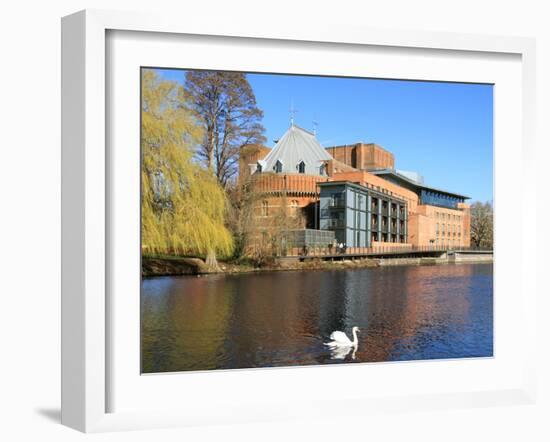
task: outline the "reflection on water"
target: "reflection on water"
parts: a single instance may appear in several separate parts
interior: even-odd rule
[[[388,267],[331,271],[283,272],[197,277],[192,276],[145,279],[142,283],[142,372],[159,372],[360,362],[493,356],[493,264],[463,264],[458,265]],[[341,330],[351,337],[351,328],[356,325],[361,329],[358,347],[332,351],[324,345],[332,331]]]
[[[353,346],[351,347],[337,347],[329,349],[330,353],[331,359],[336,360],[345,360],[351,353],[351,359],[354,360],[356,359],[357,346]]]

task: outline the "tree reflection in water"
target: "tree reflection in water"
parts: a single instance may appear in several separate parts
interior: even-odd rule
[[[493,289],[491,264],[463,264],[457,265],[388,267],[333,271],[281,272],[201,277],[177,277],[146,279],[142,283],[142,372],[158,372],[340,363],[493,356]],[[358,350],[334,354],[322,344],[333,330],[341,330],[349,334],[353,325],[360,326],[361,332]]]

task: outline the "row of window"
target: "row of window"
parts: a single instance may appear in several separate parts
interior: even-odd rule
[[[436,192],[423,189],[420,196],[422,204],[426,204],[451,208],[456,208],[458,203],[463,201],[463,199],[456,197]]]
[[[377,232],[372,232],[371,235],[371,241],[374,242],[382,241],[383,242],[403,243],[407,242],[404,235],[389,234],[383,233],[379,236]]]
[[[394,196],[405,201],[409,204],[411,204],[412,200],[402,195],[393,192],[379,186],[376,186],[370,183],[361,183],[361,185],[369,189],[371,189],[390,196]],[[371,209],[373,210],[377,207],[377,203],[378,199],[373,197],[372,202]],[[404,215],[404,209],[405,208],[401,207],[401,214]],[[322,169],[321,175],[324,174]]]
[[[370,239],[371,237],[371,243],[380,241],[384,242],[397,243],[405,243],[406,239],[405,235],[401,234],[393,234],[383,233],[379,235],[378,232],[371,232]],[[366,247],[366,231],[353,230],[353,236],[351,237],[352,243],[347,246],[356,247]]]
[[[345,206],[345,200],[341,192],[331,194],[331,198],[329,204],[332,207],[341,207]],[[355,209],[360,210],[366,211],[366,208],[364,208],[364,202],[366,197],[364,195],[355,193],[356,198]],[[391,203],[391,215],[396,216],[399,207],[399,214],[402,219],[405,213],[404,206],[399,205],[396,203]],[[371,201],[371,212],[378,212],[379,203],[379,199],[373,197]],[[382,199],[382,208],[385,213],[388,208],[388,201]]]
[[[296,166],[297,173],[304,174],[306,173],[306,165],[304,161],[300,161]],[[276,173],[282,173],[283,171],[283,163],[279,160],[277,160],[272,170]],[[321,175],[325,175],[326,171],[326,166],[327,165],[323,164],[319,167],[319,174]],[[263,172],[261,164],[257,164],[257,171],[259,172]]]
[[[453,214],[440,212],[436,211],[436,219],[441,220],[452,220],[456,222],[461,222],[461,217],[462,216]]]
[[[371,228],[374,229],[378,229],[379,223],[378,219],[378,215],[373,214],[371,218]],[[384,230],[387,227],[389,218],[385,216],[382,216],[381,221],[381,225]],[[395,219],[391,219],[391,229],[394,230],[397,228],[397,222]],[[400,231],[403,231],[405,225],[403,220],[399,220],[399,225]]]
[[[441,226],[441,232],[442,236],[444,236],[446,231],[446,225],[447,227],[447,236],[451,236],[451,233],[454,237],[456,235],[461,236],[461,227],[460,225],[450,224],[446,224],[442,223]],[[440,232],[440,223],[436,223],[436,236],[438,236]]]

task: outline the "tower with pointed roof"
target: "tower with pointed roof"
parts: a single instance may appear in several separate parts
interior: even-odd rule
[[[291,174],[299,174],[317,176],[326,176],[325,166],[327,161],[332,160],[332,156],[319,143],[314,134],[298,126],[292,124],[286,133],[281,137],[268,155],[257,162],[256,171],[263,173],[268,172]]]
[[[271,149],[261,146],[250,146],[241,152],[239,179],[241,185],[247,183],[248,187],[258,199],[255,215],[256,215],[255,226],[257,230],[269,236],[269,230],[277,230],[273,224],[273,219],[285,219],[287,229],[318,229],[318,204],[320,190],[318,184],[329,180],[329,166],[333,159],[329,152],[321,146],[314,133],[302,128],[291,122],[289,128]]]

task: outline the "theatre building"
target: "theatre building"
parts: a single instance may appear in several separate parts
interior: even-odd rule
[[[323,148],[314,134],[293,124],[271,149],[264,146],[247,146],[242,150],[239,165],[239,183],[250,187],[259,196],[255,214],[259,231],[272,225],[273,217],[282,210],[302,220],[299,228],[309,231],[333,232],[335,242],[344,244],[348,247],[383,247],[404,245],[425,246],[466,247],[470,245],[470,212],[464,195],[435,188],[425,185],[422,176],[417,173],[396,170],[394,155],[379,145],[361,143]],[[322,237],[325,242],[328,235],[306,234],[304,238]]]

